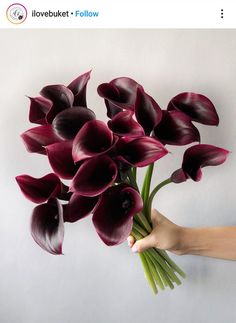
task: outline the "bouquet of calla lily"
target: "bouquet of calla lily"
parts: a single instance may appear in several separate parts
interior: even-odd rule
[[[220,165],[225,161],[229,152],[227,150],[206,144],[196,144],[185,150],[181,168],[175,171],[150,192],[151,181],[154,163],[168,154],[167,145],[183,146],[195,142],[200,142],[200,134],[192,121],[208,125],[218,125],[219,119],[213,103],[204,95],[187,92],[179,94],[170,100],[166,110],[161,109],[154,99],[149,95],[139,83],[127,77],[120,77],[98,86],[98,95],[104,99],[107,110],[108,122],[97,120],[93,111],[87,107],[86,92],[87,84],[90,78],[90,71],[77,78],[68,85],[48,85],[40,91],[41,96],[30,98],[29,121],[40,125],[23,132],[21,136],[28,152],[43,154],[47,157],[53,172],[37,179],[28,175],[16,176],[17,183],[26,198],[39,205],[34,208],[31,220],[31,232],[34,239],[40,247],[52,254],[62,254],[62,246],[64,235],[64,222],[73,223],[91,214],[93,224],[101,240],[108,246],[120,244],[131,234],[137,239],[141,239],[150,233],[152,229],[150,218],[152,202],[155,195],[162,187],[170,183],[180,183],[190,179],[197,181],[201,179],[203,167]],[[164,250],[152,248],[142,253],[139,253],[146,277],[154,293],[166,287],[174,288],[174,284],[182,284],[178,276],[185,277],[184,273],[170,258]],[[148,166],[141,191],[136,182],[137,168]],[[62,182],[63,179],[71,181],[69,187]]]

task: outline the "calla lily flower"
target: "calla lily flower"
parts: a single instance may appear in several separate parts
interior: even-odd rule
[[[104,83],[98,86],[97,92],[101,97],[105,99],[108,114],[107,112],[108,117],[112,117],[123,109],[126,109],[134,111],[134,108],[136,97],[137,88],[142,86],[132,79],[127,77],[121,77],[113,80],[109,83]]]
[[[143,206],[143,202],[141,197],[139,193],[132,187],[125,184],[122,184],[111,187],[103,193],[97,206],[94,211],[92,220],[96,230],[98,234],[102,240],[105,244],[110,246],[119,244],[123,242],[128,236],[132,230],[133,220],[134,215],[142,210]]]
[[[136,118],[139,123],[143,128],[144,129],[146,134],[149,135],[155,126],[161,121],[162,115],[162,111],[159,106],[152,97],[147,94],[141,87],[137,87],[137,94],[135,104],[135,114]]]
[[[50,124],[48,125],[44,125],[32,128],[24,132],[21,136],[26,147],[27,151],[33,153],[46,154],[45,146],[62,141],[62,140],[54,131],[51,125]]]
[[[114,137],[112,131],[108,127],[103,121],[95,120],[91,120],[86,123],[80,130],[73,141],[73,145],[72,154],[74,162],[80,161],[84,159],[96,156],[103,154],[109,151],[114,145],[117,140]]]
[[[178,183],[182,182],[188,178],[190,178],[196,181],[200,181],[202,174],[201,168],[208,166],[216,166],[224,163],[230,151],[220,148],[216,147],[212,145],[202,144],[198,144],[187,149],[184,154],[183,158],[182,169],[178,170],[172,174],[171,178],[173,182]]]
[[[86,94],[87,84],[90,78],[91,70],[81,75],[71,82],[68,86],[68,87],[72,92],[74,95],[74,106],[78,106],[87,107],[86,96]]]
[[[177,95],[169,102],[167,110],[177,110],[181,111],[186,114],[194,121],[207,125],[219,125],[219,118],[215,108],[213,104],[206,96],[199,94],[189,92],[185,92]]]
[[[123,136],[137,137],[145,135],[144,131],[140,124],[133,119],[133,114],[135,114],[131,111],[127,110],[117,113],[112,119],[108,121],[108,125],[109,127],[116,135]]]
[[[106,190],[111,184],[113,184],[116,179],[117,175],[117,165],[109,156],[105,155],[100,155],[102,156],[94,157],[83,162],[73,179],[71,184],[70,191],[85,196],[96,196],[100,194]]]
[[[36,206],[33,211],[31,221],[31,232],[32,236],[35,241],[41,248],[50,253],[56,255],[62,254],[62,246],[64,235],[64,229],[63,210],[61,205],[57,199],[50,199],[47,203]]]
[[[36,98],[29,97],[30,101],[29,121],[33,123],[42,124],[46,124],[46,116],[49,111],[52,107],[53,103],[49,100],[43,97],[34,97]]]
[[[46,150],[50,164],[54,172],[60,177],[64,179],[71,179],[75,175],[77,171],[79,166],[75,164],[72,158],[72,141],[62,141],[64,142],[57,143],[50,145],[46,146]]]
[[[71,90],[65,86],[63,85],[48,85],[41,90],[40,94],[44,97],[48,99],[53,102],[53,105],[47,114],[46,118],[48,123],[51,123],[57,114],[62,111],[68,108],[72,107],[74,100],[74,96]]]
[[[61,112],[55,117],[52,124],[54,128],[56,133],[61,137],[65,139],[73,139],[85,123],[96,118],[95,113],[91,110],[87,108],[83,107],[72,107]]]
[[[73,223],[87,216],[92,212],[95,207],[97,203],[99,198],[98,196],[92,197],[83,196],[78,194],[74,193],[71,197],[68,204],[65,206],[64,213],[64,221]]]
[[[16,177],[16,180],[22,192],[26,198],[35,203],[41,203],[46,201],[50,199],[50,198],[59,197],[62,191],[62,184],[60,180],[54,173],[50,173],[40,178],[35,178],[28,175],[21,175]]]
[[[196,141],[200,142],[200,134],[197,128],[192,124],[191,120],[192,119],[185,114],[179,111],[163,111],[163,115],[161,121],[154,129],[153,135],[164,144],[175,145],[179,145],[179,146],[188,144]]]
[[[148,165],[154,162],[164,156],[168,153],[167,149],[157,139],[146,136],[142,137],[136,138],[124,137],[119,140],[116,147],[119,160],[129,164],[136,167],[143,167]]]

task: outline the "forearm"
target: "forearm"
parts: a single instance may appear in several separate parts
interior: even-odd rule
[[[181,233],[180,244],[179,249],[181,254],[188,254],[205,256],[224,259],[231,260],[236,260],[236,226],[232,227],[219,227],[197,228],[181,228]]]

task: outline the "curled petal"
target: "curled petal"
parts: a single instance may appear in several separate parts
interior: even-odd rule
[[[143,89],[138,87],[137,91],[137,95],[135,103],[135,114],[136,118],[139,123],[144,129],[146,134],[148,135],[153,129],[161,120],[162,116],[162,111],[159,106],[152,97],[145,93]]]
[[[50,164],[54,172],[60,177],[64,179],[70,179],[74,176],[78,169],[78,167],[74,162],[72,158],[72,141],[64,141],[62,142],[53,144],[46,147],[46,150]]]
[[[104,99],[107,110],[107,116],[108,118],[112,118],[117,114],[120,112],[124,111],[123,110],[112,103],[105,99],[105,101]]]
[[[110,150],[113,144],[113,135],[111,131],[104,122],[97,120],[93,120],[87,122],[80,130],[73,141],[73,145],[72,154],[74,162],[77,162],[86,158],[96,156],[103,154],[109,150]]]
[[[171,176],[171,181],[175,183],[180,183],[185,182],[188,178],[187,173],[186,175],[182,169],[181,167],[180,169],[179,169],[174,172],[173,173]]]
[[[76,135],[78,132],[87,121],[94,120],[96,117],[93,111],[89,109],[82,107],[72,107],[61,112],[55,117],[52,124],[57,134],[63,138],[68,139],[73,139]]]
[[[148,165],[154,162],[167,154],[168,152],[161,142],[155,139],[147,136],[136,138],[125,137],[121,138],[117,144],[117,152],[120,160],[129,164],[136,167],[143,167]]]
[[[72,106],[74,100],[74,96],[71,90],[65,86],[63,85],[50,85],[43,88],[40,93],[42,96],[52,101],[53,105],[49,111],[46,117],[48,123],[51,123],[57,114],[62,111]]]
[[[81,75],[71,82],[68,86],[69,89],[73,92],[74,96],[74,105],[79,106],[87,107],[86,96],[86,92],[87,84],[90,78],[91,70]]]
[[[32,236],[35,241],[41,248],[50,253],[55,255],[62,254],[62,246],[64,235],[64,229],[63,212],[62,207],[58,200],[52,198],[48,203],[39,205],[35,207],[32,214],[31,223],[31,232]]]
[[[59,196],[61,192],[62,188],[62,184],[60,180],[55,174],[51,173],[39,178],[35,178],[28,175],[21,175],[16,177],[16,180],[22,192],[26,198],[35,203],[41,203],[46,201],[51,198]]]
[[[199,94],[189,92],[185,92],[177,95],[169,102],[167,110],[177,110],[181,111],[190,117],[194,121],[204,124],[209,125],[219,125],[219,118],[215,108],[213,104],[206,96]]]
[[[163,111],[162,121],[154,128],[154,136],[164,144],[177,145],[185,145],[196,141],[200,142],[200,134],[198,130],[192,123],[190,117],[179,111]]]
[[[98,88],[98,94],[102,97],[107,100],[107,103],[110,103],[115,106],[119,108],[124,109],[134,110],[134,108],[136,97],[137,88],[142,86],[135,81],[134,80],[127,77],[120,77],[113,80],[109,83],[105,83],[101,84]]]
[[[105,155],[100,155],[102,156],[95,157],[83,162],[73,179],[70,189],[70,191],[75,192],[78,194],[85,196],[96,196],[100,194],[106,190],[115,180],[117,175],[117,167],[115,162],[109,157]]]
[[[53,104],[52,103],[50,100],[46,99],[43,97],[34,97],[36,98],[29,97],[30,101],[29,121],[33,123],[42,124],[46,124],[46,116],[49,111],[52,107]]]
[[[91,213],[95,207],[98,201],[99,196],[93,197],[88,197],[84,196],[74,193],[70,199],[69,203],[65,206],[64,217],[64,221],[67,222],[75,222],[85,217]]]
[[[186,176],[191,177],[194,181],[198,181],[202,178],[202,173],[201,168],[208,166],[216,166],[224,163],[230,151],[210,145],[204,144],[198,144],[187,149],[184,154],[182,168]]]
[[[112,120],[109,120],[108,123],[109,128],[116,134],[120,136],[126,136],[135,137],[142,136],[144,135],[144,131],[140,124],[136,122],[133,118],[133,112],[128,110],[120,112],[113,117]]]
[[[98,234],[105,244],[110,246],[119,244],[123,242],[128,236],[132,229],[133,221],[133,217],[136,213],[141,211],[143,207],[143,202],[141,197],[137,191],[132,187],[125,184],[121,184],[116,186],[110,187],[107,191],[103,193],[101,197],[98,205],[95,209],[92,220],[96,230]]]
[[[51,144],[58,142],[61,142],[62,140],[55,132],[51,125],[50,124],[48,125],[44,125],[32,128],[24,132],[21,136],[26,147],[27,151],[34,153],[46,154],[45,148],[44,147]]]

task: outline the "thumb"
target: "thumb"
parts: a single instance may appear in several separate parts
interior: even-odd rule
[[[139,252],[139,253],[144,251],[154,246],[153,236],[150,234],[144,238],[139,240],[135,242],[132,248],[132,252],[136,253]]]

